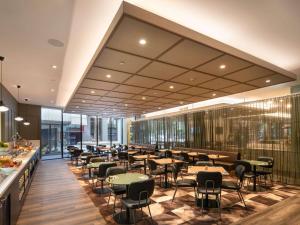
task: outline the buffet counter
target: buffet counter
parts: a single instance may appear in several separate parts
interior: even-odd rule
[[[40,152],[38,147],[25,153],[19,155],[14,159],[20,162],[20,165],[12,167],[8,167],[0,168],[0,225],[12,225],[16,224],[17,219],[20,213],[26,195],[29,189],[30,184],[32,180],[34,173],[40,158]]]

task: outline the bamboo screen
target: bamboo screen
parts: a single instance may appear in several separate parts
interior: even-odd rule
[[[241,152],[242,159],[255,159],[259,156],[271,156],[275,158],[274,174],[275,178],[280,181],[285,183],[300,184],[300,95],[293,95],[288,96],[241,104],[231,105],[227,107],[195,112],[179,115],[154,119],[136,121],[132,123],[132,142],[142,144],[158,144],[159,147],[164,148],[179,146],[186,147],[209,149],[216,150]]]

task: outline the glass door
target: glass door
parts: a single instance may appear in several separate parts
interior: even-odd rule
[[[61,138],[62,111],[60,109],[42,108],[41,133],[41,151],[42,159],[53,159],[60,158],[62,157]]]

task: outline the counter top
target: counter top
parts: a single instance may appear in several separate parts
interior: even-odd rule
[[[27,154],[24,156],[19,156],[16,158],[22,160],[22,162],[20,166],[13,168],[14,170],[12,173],[5,178],[3,180],[0,184],[0,198],[4,195],[10,186],[15,180],[23,169],[27,166],[28,163],[39,149],[40,148],[35,148],[37,149],[32,150]]]

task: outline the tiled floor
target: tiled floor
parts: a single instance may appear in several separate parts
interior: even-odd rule
[[[193,189],[191,188],[178,189],[175,200],[172,202],[172,197],[174,192],[174,188],[164,189],[156,185],[155,191],[152,197],[152,203],[150,206],[154,222],[154,224],[163,225],[172,225],[179,224],[183,225],[200,224],[206,225],[223,224],[230,224],[256,212],[260,211],[300,192],[300,188],[293,186],[286,186],[274,183],[272,187],[264,191],[260,191],[255,193],[243,189],[243,195],[247,205],[248,209],[246,210],[240,201],[236,192],[225,190],[227,191],[222,191],[222,216],[220,220],[217,209],[210,209],[201,214],[201,208],[195,206],[195,199]],[[88,180],[84,179],[81,175],[81,169],[73,166],[68,162],[69,168],[76,176],[81,185],[87,193],[95,205],[99,208],[99,212],[104,218],[108,224],[116,224],[112,216],[113,210],[113,202],[112,199],[107,207],[108,195],[98,195],[93,192]],[[146,219],[141,221],[137,224],[149,224],[150,220]],[[148,215],[148,211],[145,208],[144,215]],[[120,206],[117,202],[117,210],[120,210]]]

